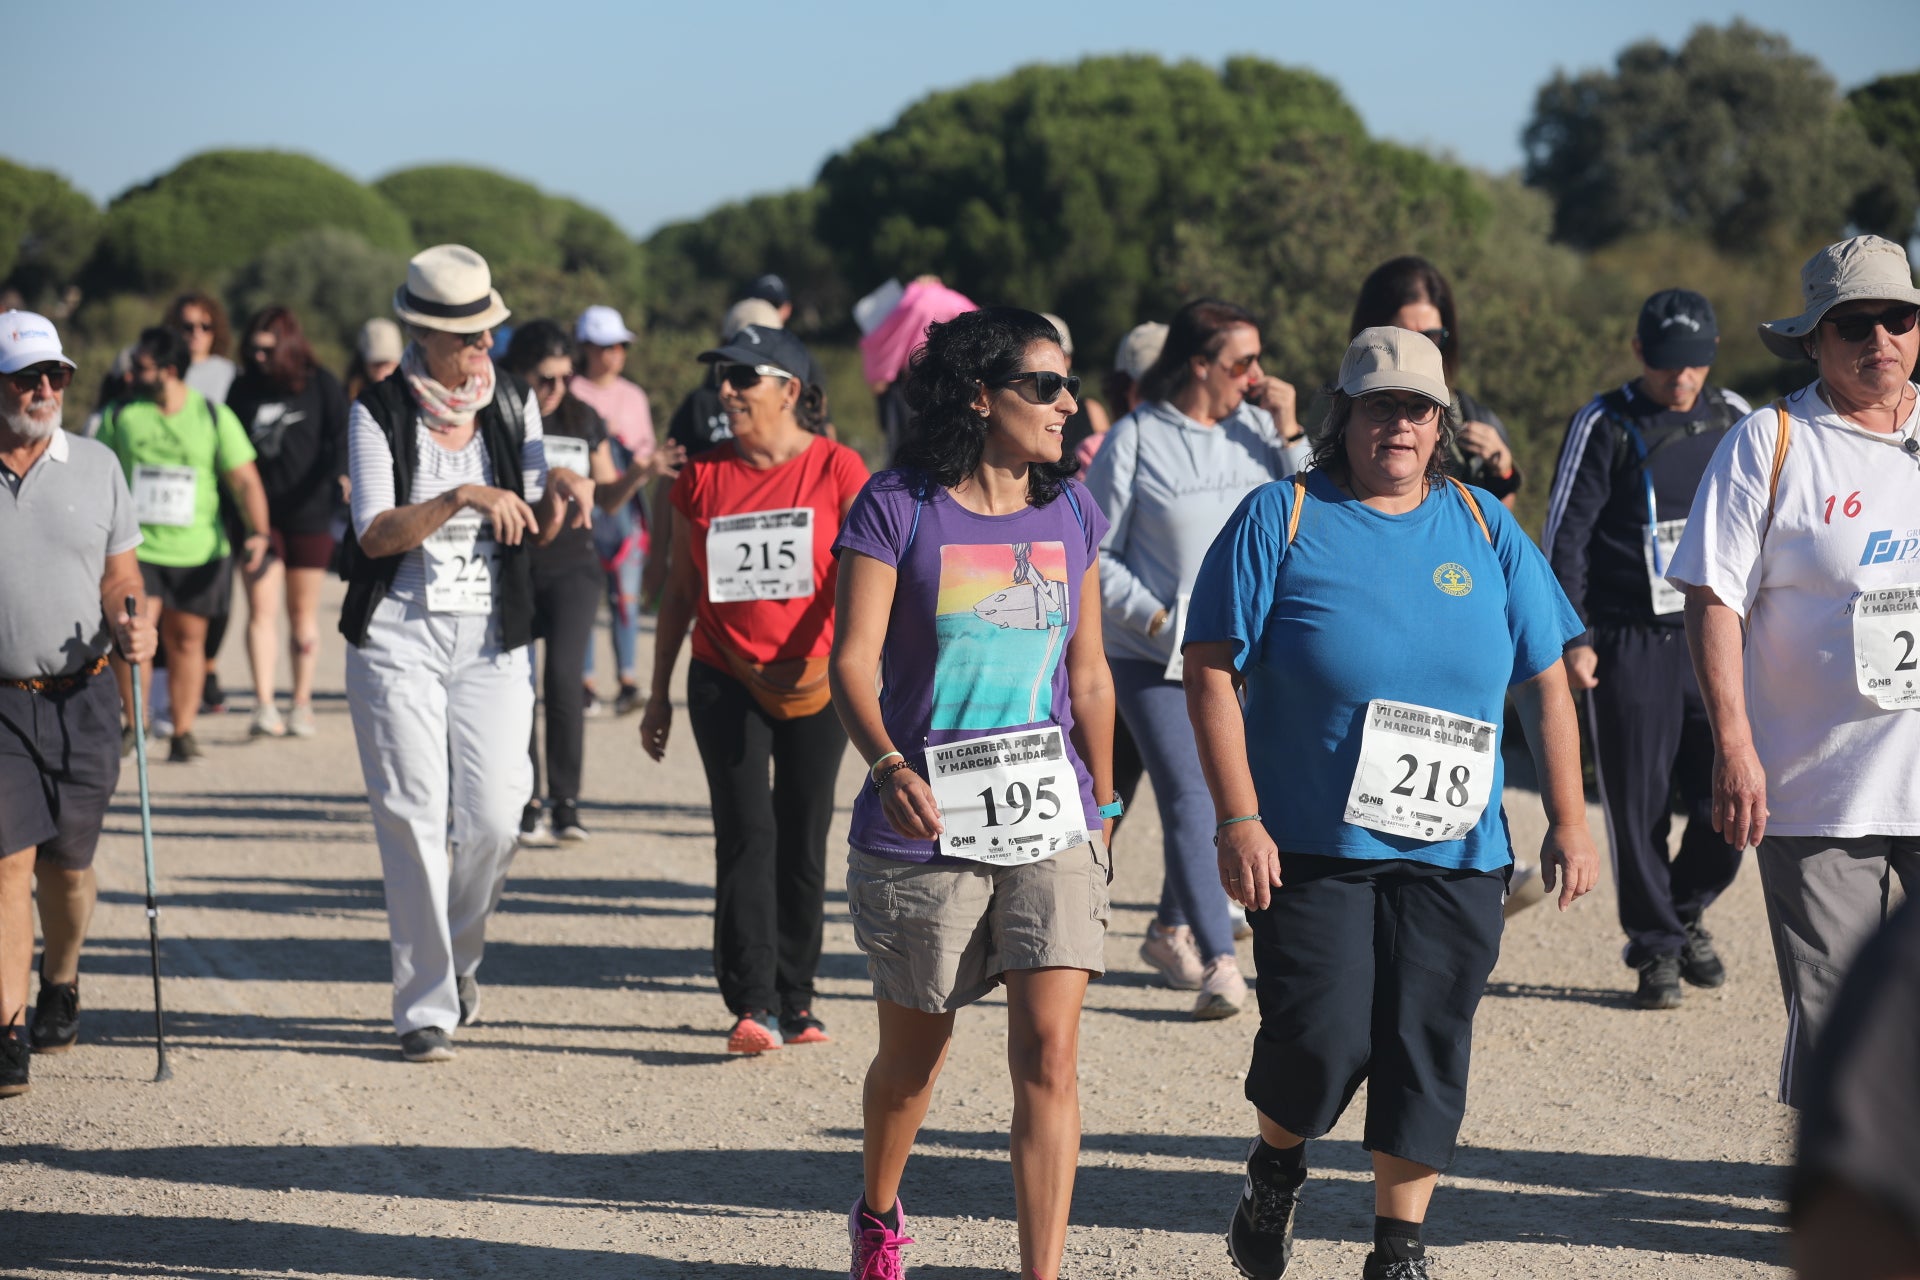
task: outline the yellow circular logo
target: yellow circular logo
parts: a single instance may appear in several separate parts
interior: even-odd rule
[[[1471,576],[1462,565],[1452,562],[1441,564],[1433,573],[1433,582],[1436,587],[1446,594],[1457,597],[1465,596],[1471,592],[1473,584]]]

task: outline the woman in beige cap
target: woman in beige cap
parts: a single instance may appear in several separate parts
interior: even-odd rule
[[[1813,361],[1816,381],[1745,418],[1726,435],[1703,478],[1667,578],[1685,593],[1688,636],[1714,734],[1714,826],[1735,847],[1755,845],[1789,1019],[1778,1097],[1796,1108],[1804,1101],[1806,1061],[1849,962],[1887,914],[1893,877],[1920,894],[1920,594],[1920,421],[1912,377],[1920,344],[1920,299],[1905,252],[1887,239],[1862,235],[1819,250],[1802,269],[1803,313],[1759,326],[1763,343],[1782,359]]]
[[[1463,1119],[1474,1012],[1498,952],[1513,852],[1502,807],[1500,724],[1509,690],[1534,755],[1550,825],[1539,855],[1549,888],[1563,872],[1562,909],[1593,886],[1598,858],[1585,819],[1578,732],[1561,651],[1584,628],[1538,549],[1494,496],[1446,476],[1444,459],[1457,426],[1440,350],[1420,332],[1381,326],[1362,330],[1348,348],[1310,471],[1254,490],[1225,524],[1194,582],[1184,643],[1185,691],[1214,808],[1220,882],[1252,920],[1261,1022],[1244,1091],[1259,1113],[1243,1192],[1229,1225],[1229,1252],[1243,1276],[1273,1280],[1287,1269],[1309,1141],[1329,1133],[1364,1078],[1368,1085],[1364,1146],[1372,1153],[1376,1221],[1365,1280],[1427,1280],[1421,1224]]]
[[[345,559],[348,588],[339,626],[348,640],[346,686],[381,855],[391,936],[394,1019],[404,1057],[422,1063],[452,1057],[452,1028],[476,1020],[485,927],[502,889],[533,778],[526,750],[534,707],[527,652],[535,611],[528,545],[588,524],[594,484],[565,468],[549,472],[537,400],[521,381],[496,370],[489,356],[493,328],[509,316],[482,257],[464,246],[442,245],[415,255],[393,305],[412,338],[394,375],[364,390],[350,412],[348,449],[353,493]]]

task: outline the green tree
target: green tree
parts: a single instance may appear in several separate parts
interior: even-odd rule
[[[356,234],[374,247],[409,252],[412,238],[403,216],[379,194],[310,157],[277,151],[212,151],[192,157],[167,174],[117,197],[108,208],[103,232],[88,274],[96,289],[161,291],[186,284],[213,284],[279,242],[315,227],[333,227]]]
[[[659,230],[645,243],[655,324],[704,331],[714,328],[744,285],[763,273],[776,272],[787,282],[796,306],[793,327],[804,334],[846,325],[855,294],[816,229],[824,192],[818,186],[727,204],[695,220],[672,224]]]
[[[374,188],[404,212],[418,244],[461,243],[481,253],[495,271],[510,274],[515,270],[593,274],[606,292],[593,300],[621,306],[631,323],[638,323],[644,288],[643,256],[639,247],[609,217],[575,201],[547,194],[531,184],[480,168],[461,166],[427,166],[398,171],[377,181]]]
[[[0,281],[18,290],[34,304],[49,291],[72,281],[93,249],[100,233],[100,214],[90,199],[54,172],[26,168],[0,158]]]
[[[276,244],[237,272],[226,296],[237,326],[265,306],[280,305],[292,310],[313,342],[327,351],[327,360],[348,350],[359,327],[370,317],[391,315],[391,298],[405,277],[406,257],[397,251],[375,247],[354,232],[320,226]]]
[[[1166,311],[1171,298],[1153,268],[1181,224],[1208,224],[1230,200],[1246,169],[1293,132],[1363,137],[1360,119],[1333,84],[1318,75],[1249,58],[1233,59],[1217,70],[1190,61],[1170,65],[1148,56],[1092,57],[1070,67],[1032,66],[999,79],[929,96],[907,108],[895,123],[828,160],[819,179],[826,192],[817,227],[857,292],[886,279],[932,271],[975,298],[1047,307],[1063,315],[1090,352],[1107,346],[1144,315]]]
[[[1527,182],[1553,198],[1555,237],[1582,248],[1595,248],[1628,235],[1671,227],[1703,235],[1721,246],[1745,251],[1773,241],[1832,238],[1853,221],[1910,215],[1915,181],[1893,153],[1873,144],[1855,113],[1844,108],[1833,81],[1814,59],[1794,51],[1785,39],[1737,20],[1726,27],[1698,26],[1678,51],[1647,40],[1621,51],[1613,70],[1555,75],[1540,91],[1524,134]],[[1868,228],[1903,236],[1907,227],[1868,224]]]
[[[1872,142],[1898,155],[1904,161],[1909,179],[1908,193],[1920,185],[1920,71],[1882,77],[1857,88],[1847,95],[1850,104]],[[1914,202],[1909,199],[1902,219],[1897,192],[1888,192],[1889,207],[1877,212],[1881,225],[1906,229],[1907,236],[1920,232],[1920,223],[1916,223]]]

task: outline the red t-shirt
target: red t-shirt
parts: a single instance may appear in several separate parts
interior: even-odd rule
[[[725,671],[729,664],[715,646],[716,637],[742,659],[758,663],[824,656],[831,650],[837,561],[832,553],[844,510],[869,478],[868,470],[854,449],[818,436],[801,455],[765,471],[741,461],[731,440],[686,462],[670,492],[671,505],[688,519],[692,534],[689,549],[697,582],[693,658]],[[793,511],[811,510],[811,593],[784,598],[714,599],[711,550],[722,549],[720,587],[729,596],[754,591],[782,594],[796,590],[807,558]],[[753,529],[754,522],[726,518],[786,511],[763,522],[772,527]],[[717,518],[724,525],[717,537],[712,529]]]

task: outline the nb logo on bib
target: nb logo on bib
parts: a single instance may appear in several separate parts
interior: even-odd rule
[[[1473,583],[1470,573],[1458,563],[1448,562],[1438,567],[1434,572],[1432,581],[1436,587],[1450,596],[1461,597],[1471,593]]]

